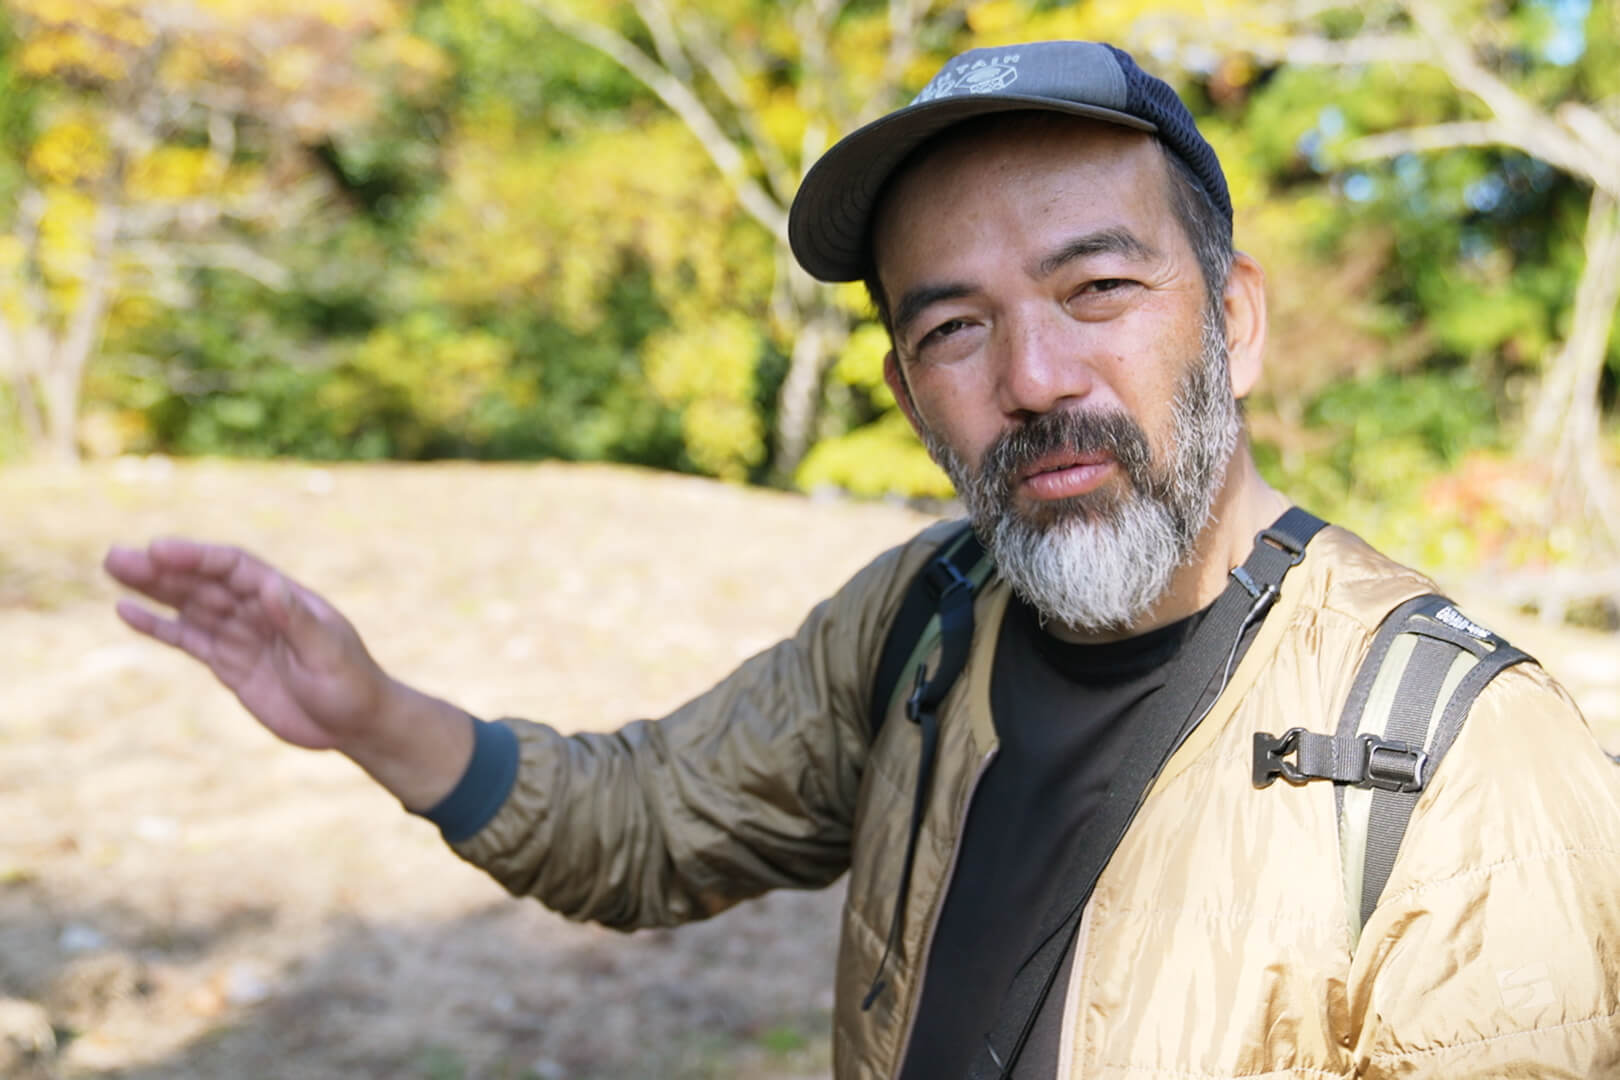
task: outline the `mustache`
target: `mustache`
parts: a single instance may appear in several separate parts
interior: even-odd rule
[[[1095,454],[1106,453],[1117,462],[1134,488],[1146,494],[1158,495],[1162,485],[1154,474],[1152,451],[1140,426],[1123,411],[1068,410],[1040,414],[1023,424],[999,435],[987,450],[980,466],[980,484],[999,502],[1010,498],[1021,476],[1040,459],[1055,453]]]

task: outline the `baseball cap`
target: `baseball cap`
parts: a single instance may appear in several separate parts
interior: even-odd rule
[[[1189,111],[1168,84],[1142,70],[1127,52],[1102,42],[1048,41],[970,50],[948,61],[911,103],[849,134],[822,156],[808,172],[795,197],[789,215],[789,241],[796,258],[808,273],[823,281],[854,281],[865,274],[871,214],[888,178],[921,145],[950,126],[973,117],[1018,110],[1049,111],[1090,118],[1154,134],[1188,165],[1217,210],[1230,221],[1232,210],[1226,180],[1214,151],[1200,134]]]

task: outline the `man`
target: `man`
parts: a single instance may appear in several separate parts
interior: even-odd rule
[[[885,375],[913,425],[954,479],[998,573],[975,600],[972,646],[939,709],[936,748],[919,725],[868,716],[875,665],[909,585],[956,529],[943,524],[879,558],[809,616],[799,631],[670,716],[605,735],[562,736],[539,723],[478,721],[385,675],[347,622],[318,596],[241,551],[174,540],[107,555],[112,576],[177,611],[165,618],[125,600],[118,610],[133,627],[199,657],[274,733],[299,746],[340,749],[505,885],[570,915],[628,929],[700,918],[772,887],[819,887],[850,871],[833,1029],[839,1077],[1620,1076],[1620,782],[1566,695],[1532,662],[1509,667],[1485,686],[1443,766],[1424,789],[1387,882],[1363,927],[1347,924],[1336,784],[1254,784],[1255,733],[1332,728],[1385,615],[1432,584],[1330,527],[1293,553],[1280,591],[1245,583],[1256,600],[1219,646],[1205,694],[1183,666],[1224,613],[1289,506],[1255,471],[1236,405],[1258,379],[1266,326],[1262,270],[1230,247],[1230,204],[1219,163],[1172,92],[1111,46],[1066,42],[972,51],[952,61],[913,104],[845,139],[812,169],[795,204],[791,232],[800,262],[824,280],[866,279],[893,340]],[[1076,887],[1074,869],[1120,807],[1123,835],[1091,888]]]

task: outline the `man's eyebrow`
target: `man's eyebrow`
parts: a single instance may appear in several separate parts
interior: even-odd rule
[[[1159,256],[1159,251],[1125,227],[1113,227],[1085,234],[1071,240],[1042,259],[1036,267],[1034,276],[1038,279],[1045,278],[1075,260],[1099,254],[1116,254],[1139,260],[1153,259]]]
[[[966,296],[976,291],[975,287],[967,283],[958,282],[918,286],[906,292],[896,304],[893,322],[893,333],[896,340],[902,339],[910,325],[925,309],[933,304]]]

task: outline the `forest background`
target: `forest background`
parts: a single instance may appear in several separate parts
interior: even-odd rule
[[[1264,471],[1297,499],[1422,565],[1496,575],[1548,610],[1604,624],[1616,618],[1615,412],[1620,374],[1620,6],[1603,0],[1410,0],[1339,6],[1325,2],[801,0],[0,0],[0,462],[145,454],[320,459],[559,459],[627,462],[777,486],[944,499],[950,486],[912,438],[879,376],[885,341],[858,286],[826,287],[803,276],[785,249],[785,212],[801,173],[835,137],[915,94],[942,59],[966,47],[1055,36],[1116,41],[1181,89],[1224,161],[1238,209],[1237,240],[1269,269],[1273,319],[1268,379],[1248,412]]]

